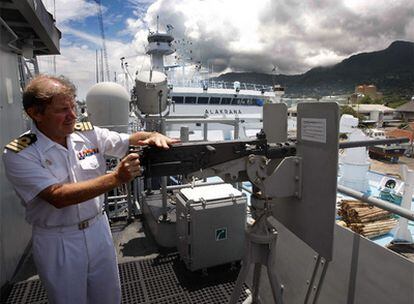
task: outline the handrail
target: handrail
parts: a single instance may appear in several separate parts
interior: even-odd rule
[[[232,89],[236,90],[233,82],[215,81],[204,81],[202,80],[198,81],[190,82],[183,80],[174,80],[169,82],[170,85],[175,86],[193,87],[198,88],[198,87],[203,88],[203,85],[205,85],[209,88],[224,89]],[[249,90],[260,91],[262,90],[266,92],[273,92],[273,87],[268,85],[255,84],[251,83],[240,83],[238,90]]]
[[[365,194],[347,187],[341,185],[337,185],[337,190],[342,193],[367,203],[401,216],[410,220],[414,220],[414,212],[406,209],[394,204]]]
[[[398,138],[380,139],[376,139],[360,141],[343,142],[339,143],[339,148],[342,149],[360,147],[364,147],[380,145],[386,145],[398,143],[404,143],[409,142],[409,138],[404,137],[400,137]]]

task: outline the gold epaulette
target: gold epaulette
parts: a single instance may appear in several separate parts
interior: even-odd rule
[[[14,152],[17,153],[28,147],[28,146],[37,141],[37,138],[35,134],[34,134],[28,133],[30,134],[25,134],[16,139],[15,139],[5,146],[5,148]]]
[[[92,122],[80,122],[75,124],[75,131],[80,131],[80,132],[93,130],[94,129],[92,124],[90,123]]]

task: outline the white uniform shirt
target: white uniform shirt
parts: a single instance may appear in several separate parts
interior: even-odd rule
[[[79,204],[69,206],[59,209],[37,196],[43,190],[49,186],[59,183],[78,182],[88,180],[106,173],[106,164],[105,155],[121,158],[127,153],[129,141],[129,135],[110,131],[96,126],[93,131],[75,132],[66,137],[67,148],[51,140],[35,127],[30,131],[37,136],[37,141],[33,143],[18,153],[5,149],[3,156],[7,176],[26,206],[26,219],[30,224],[44,228],[75,225],[84,220],[92,218],[102,211],[104,196],[99,196]]]

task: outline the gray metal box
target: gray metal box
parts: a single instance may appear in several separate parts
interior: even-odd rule
[[[221,184],[181,189],[177,196],[177,228],[178,250],[181,257],[189,270],[193,271],[231,262],[239,260],[243,257],[244,251],[244,246],[246,218],[246,209],[247,201],[246,196],[229,184]]]

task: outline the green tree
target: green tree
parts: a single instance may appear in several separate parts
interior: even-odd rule
[[[347,114],[351,115],[355,117],[360,121],[363,119],[363,115],[359,113],[351,107],[346,105],[342,106],[341,106],[340,110],[340,114],[341,116],[345,114]]]
[[[394,99],[396,100],[391,100],[391,101],[387,103],[387,106],[392,108],[396,108],[406,103],[408,101],[401,99]]]
[[[383,104],[382,99],[378,98],[380,99],[373,99],[370,97],[366,95],[365,96],[357,102],[360,104]]]

